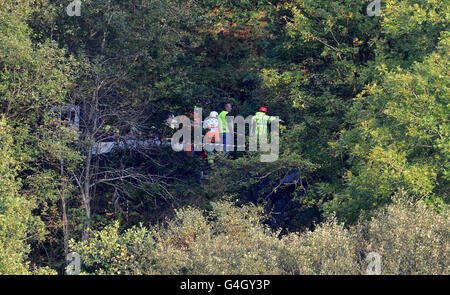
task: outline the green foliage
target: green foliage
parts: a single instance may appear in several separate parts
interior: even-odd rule
[[[13,139],[11,135],[11,130],[6,121],[3,117],[0,121],[0,144],[1,148],[0,153],[2,160],[0,164],[0,274],[29,274],[29,264],[27,260],[27,255],[30,251],[30,247],[26,240],[42,237],[43,231],[43,225],[39,218],[33,216],[31,211],[35,208],[36,204],[27,196],[20,193],[19,190],[21,185],[20,181],[16,179],[17,175],[17,170],[20,163],[15,157],[13,153],[14,147]]]
[[[448,273],[448,262],[443,254],[448,252],[449,154],[449,2],[436,0],[382,0],[381,17],[370,17],[365,10],[370,0],[294,0],[290,1],[230,0],[137,0],[133,1],[83,0],[81,16],[67,17],[67,0],[5,0],[0,7],[0,113],[0,134],[2,161],[0,165],[0,273],[62,274],[68,246],[82,255],[84,274],[255,274],[364,274],[364,255],[372,250],[380,252],[386,274]],[[150,131],[165,137],[174,132],[163,124],[169,114],[189,114],[194,106],[203,107],[203,114],[220,110],[224,101],[233,103],[232,115],[253,116],[260,106],[268,107],[270,115],[281,117],[279,161],[261,164],[258,152],[234,152],[226,159],[216,154],[214,164],[168,149],[148,149],[137,152],[126,149],[92,157],[91,150],[95,142],[123,139],[132,126],[138,129],[137,135],[145,140]],[[70,129],[62,119],[48,116],[49,108],[66,105],[80,106],[81,130]],[[391,201],[396,194],[408,194],[412,204]],[[89,227],[96,231],[89,241],[78,242],[82,233],[86,239]],[[260,212],[270,213],[261,221]]]
[[[358,274],[362,273],[362,268],[364,264],[358,254],[362,249],[358,248],[358,237],[352,233],[345,229],[343,225],[338,223],[335,219],[330,219],[319,226],[312,232],[307,232],[300,236],[293,234],[283,237],[284,247],[280,259],[280,266],[285,273],[296,275],[303,274],[326,275],[343,275]]]
[[[381,23],[382,30],[384,37],[377,40],[377,46],[380,50],[377,51],[377,59],[378,63],[385,64],[389,69],[393,69],[399,66],[406,68],[410,66],[417,61],[422,61],[422,59],[434,51],[442,32],[448,31],[450,4],[446,1],[431,0],[421,1],[409,1],[391,0],[386,2],[383,12]]]
[[[406,274],[410,275],[425,274],[448,274],[450,270],[449,265],[450,260],[446,254],[449,250],[449,222],[450,220],[448,208],[439,214],[429,208],[422,202],[414,202],[406,198],[397,196],[393,203],[384,210],[377,212],[376,216],[368,223],[364,223],[358,226],[357,229],[362,237],[360,240],[366,243],[365,248],[369,251],[375,251],[381,255],[382,259],[382,268],[384,274]]]
[[[238,207],[230,202],[211,203],[211,211],[205,212],[190,206],[176,211],[176,216],[163,226],[146,229],[142,227],[129,229],[122,234],[118,234],[118,224],[96,233],[88,242],[72,243],[71,249],[80,253],[85,274],[230,274],[364,274],[367,266],[366,255],[372,251],[378,251],[382,258],[382,274],[449,274],[447,251],[448,251],[448,210],[443,214],[439,214],[428,208],[421,202],[414,204],[400,199],[379,213],[369,222],[363,222],[348,230],[334,219],[325,222],[314,231],[301,234],[293,233],[279,239],[276,234],[261,222],[261,209],[253,206]],[[410,230],[413,223],[414,229]]]
[[[78,253],[83,257],[82,261],[83,267],[88,273],[105,274],[141,274],[146,272],[148,266],[151,262],[151,253],[154,247],[152,232],[142,227],[131,228],[121,235],[119,233],[119,225],[117,222],[112,225],[108,226],[100,232],[95,233],[89,241],[77,244],[72,239],[70,244],[72,249]]]
[[[449,201],[448,196],[449,131],[448,127],[449,115],[448,106],[450,102],[448,67],[448,38],[443,38],[439,45],[439,51],[431,54],[422,61],[411,66],[410,70],[398,69],[385,72],[382,85],[374,85],[367,89],[367,96],[357,96],[354,113],[360,117],[358,127],[348,133],[344,133],[342,142],[351,142],[351,161],[355,164],[344,177],[348,187],[341,194],[336,194],[334,200],[329,203],[330,211],[334,211],[350,220],[356,220],[359,210],[368,210],[390,201],[390,197],[395,191],[403,190],[413,197],[426,200],[439,208]]]
[[[67,174],[63,175],[62,170],[67,172],[80,162],[80,157],[73,147],[73,141],[77,138],[77,134],[60,124],[46,120],[46,115],[51,107],[68,103],[67,92],[71,86],[76,74],[75,67],[80,65],[63,50],[59,49],[54,41],[50,39],[34,42],[35,35],[29,25],[32,21],[34,13],[38,13],[40,5],[46,5],[47,1],[4,1],[0,7],[0,77],[0,106],[2,115],[8,118],[9,127],[8,132],[13,139],[14,145],[10,147],[12,156],[17,160],[17,166],[11,172],[21,185],[17,187],[17,195],[26,196],[28,203],[24,204],[24,217],[31,219],[36,218],[31,215],[31,210],[45,221],[47,239],[51,240],[58,236],[59,222],[54,223],[49,216],[55,215],[53,211],[60,197],[60,193],[70,194],[70,185],[60,186],[63,182],[67,183]],[[32,257],[37,244],[41,246],[42,240],[28,239],[32,246]],[[25,258],[30,251],[28,243],[21,254]],[[34,264],[42,265],[42,260],[33,260]],[[48,253],[60,248],[51,246]],[[18,226],[24,223],[19,217],[17,221]],[[24,235],[33,234],[22,228]]]

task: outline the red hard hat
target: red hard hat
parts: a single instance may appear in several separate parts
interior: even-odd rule
[[[261,107],[260,106],[259,111],[267,113],[267,108],[263,107]]]

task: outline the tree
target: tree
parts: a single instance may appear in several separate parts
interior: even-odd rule
[[[6,120],[3,117],[0,121],[0,155],[2,159],[0,166],[0,274],[29,274],[29,262],[26,260],[30,250],[30,246],[27,240],[43,238],[43,224],[40,218],[32,215],[32,211],[36,206],[36,202],[28,196],[20,193],[21,182],[17,178],[17,172],[21,164],[20,159],[15,153],[15,149],[12,136],[12,129],[7,124]]]
[[[350,220],[357,218],[356,212],[363,210],[370,212],[370,210],[390,201],[390,197],[396,192],[403,190],[413,197],[426,200],[429,204],[439,209],[449,203],[448,189],[449,183],[448,172],[448,139],[449,133],[448,126],[449,114],[447,106],[449,102],[449,76],[446,70],[449,66],[449,37],[444,34],[436,52],[430,54],[421,62],[416,62],[408,69],[397,68],[390,71],[382,68],[384,75],[381,85],[372,84],[367,90],[367,95],[359,96],[354,110],[360,118],[360,126],[343,136],[343,141],[352,143],[351,150],[352,160],[355,164],[345,177],[348,187],[329,204],[334,211]]]
[[[68,103],[67,92],[75,75],[76,62],[65,51],[58,48],[54,41],[46,39],[39,42],[34,39],[34,34],[29,25],[33,15],[39,11],[36,1],[22,1],[4,1],[0,7],[0,75],[0,105],[1,113],[8,119],[9,131],[15,142],[14,154],[21,157],[20,164],[16,169],[17,179],[21,179],[19,194],[27,196],[34,207],[34,213],[46,221],[48,236],[58,236],[60,228],[59,221],[64,218],[60,215],[55,215],[57,228],[53,229],[48,219],[52,210],[61,198],[59,193],[70,194],[70,188],[56,185],[64,178],[61,166],[61,159],[65,159],[67,166],[76,161],[78,156],[72,145],[73,134],[60,126],[56,128],[46,117],[49,110],[53,107]],[[32,243],[32,251],[42,246],[43,241]],[[51,252],[57,252],[62,248],[56,247],[49,247]],[[43,257],[35,263],[48,263]],[[47,1],[39,1],[41,5]],[[65,231],[64,237],[68,238]]]

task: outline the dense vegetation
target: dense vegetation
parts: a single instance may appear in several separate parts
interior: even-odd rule
[[[75,251],[81,255],[83,274],[245,274],[264,273],[287,274],[365,274],[367,253],[375,251],[381,255],[383,274],[449,274],[449,253],[450,69],[449,1],[434,0],[382,0],[381,16],[367,16],[366,6],[372,1],[358,0],[126,0],[82,0],[81,16],[69,16],[66,11],[69,0],[1,0],[0,11],[0,274],[61,274],[65,272],[66,254]],[[205,114],[221,110],[224,102],[233,104],[233,115],[252,116],[261,105],[283,120],[280,130],[280,156],[276,162],[262,163],[257,152],[234,152],[226,159],[217,154],[213,166],[200,158],[158,147],[116,149],[108,154],[92,153],[98,143],[135,136],[146,140],[150,134],[169,135],[165,121],[169,114],[189,115],[195,105],[203,108]],[[48,113],[53,107],[79,106],[81,130]]]
[[[448,252],[448,214],[438,214],[427,208],[422,204],[401,203],[397,200],[369,222],[347,229],[341,225],[333,218],[317,227],[314,231],[301,234],[293,233],[286,235],[279,239],[276,233],[261,223],[258,208],[251,206],[237,207],[229,202],[212,203],[212,209],[205,215],[200,209],[189,207],[176,211],[175,217],[162,227],[134,227],[119,235],[119,225],[115,223],[98,232],[88,241],[75,244],[71,247],[83,257],[84,268],[88,274],[265,274],[365,274],[368,263],[365,258],[368,253],[375,251],[383,257],[382,269],[384,274],[441,274],[449,272],[449,258],[441,254]]]

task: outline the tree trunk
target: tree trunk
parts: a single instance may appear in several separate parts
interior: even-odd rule
[[[90,231],[91,217],[90,201],[85,201],[85,205],[84,203],[85,208],[85,212],[86,218],[83,226],[82,241],[87,241],[89,238]]]
[[[86,160],[86,165],[84,186],[82,196],[85,209],[85,216],[86,218],[84,223],[82,237],[82,241],[84,241],[88,240],[90,231],[91,215],[91,208],[90,204],[91,198],[90,193],[91,165],[91,159],[92,155],[91,153],[91,149],[88,149],[88,154]]]
[[[61,205],[63,226],[63,240],[64,256],[66,257],[68,253],[68,244],[69,236],[68,225],[67,210],[66,205],[65,198],[67,187],[67,182],[64,178],[63,180],[61,189]],[[64,162],[65,161],[61,160],[60,173],[60,174],[63,179],[64,171]]]
[[[69,238],[68,225],[67,213],[66,208],[66,204],[64,196],[64,193],[61,197],[61,203],[63,219],[63,230],[64,248],[64,256],[66,257],[68,253],[68,242]]]

